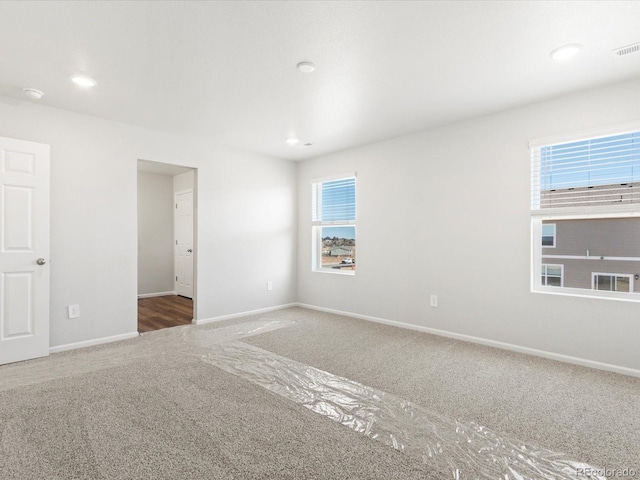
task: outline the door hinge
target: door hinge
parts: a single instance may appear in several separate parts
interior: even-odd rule
[[[176,275],[176,281],[178,281],[178,277]]]
[[[178,209],[178,204],[176,204],[176,209]]]

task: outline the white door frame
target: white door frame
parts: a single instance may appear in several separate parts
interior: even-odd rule
[[[163,162],[158,162],[142,159],[138,159],[137,163],[141,161],[159,165],[158,173],[169,174],[175,177],[176,173],[167,173],[167,168],[176,167],[180,167],[184,169],[189,169],[193,171],[193,184],[191,189],[193,192],[193,280],[193,318],[192,322],[195,323],[198,318],[198,307],[197,309],[198,286],[197,280],[198,264],[197,254],[198,242],[198,168],[194,167]],[[172,205],[174,217],[174,256],[173,260],[174,268],[174,289],[175,287],[175,259],[176,255],[175,240],[175,208]],[[179,192],[173,191],[173,199],[175,203],[175,194]],[[137,290],[135,298],[138,299]],[[137,323],[137,314],[136,321]]]

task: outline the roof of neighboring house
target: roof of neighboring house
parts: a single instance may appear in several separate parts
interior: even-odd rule
[[[610,205],[616,203],[640,203],[640,185],[631,182],[620,184],[611,184],[581,187],[545,190],[540,190],[540,208],[580,206]]]
[[[349,251],[353,250],[354,247],[352,246],[334,246],[336,247],[331,247],[330,250],[332,251],[340,249],[347,251]]]

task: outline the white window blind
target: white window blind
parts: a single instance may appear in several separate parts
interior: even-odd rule
[[[350,224],[355,222],[356,216],[355,176],[322,182],[316,182],[312,184],[312,219],[313,225]]]
[[[640,131],[586,139],[570,142],[538,146],[532,149],[532,210],[552,210],[559,208],[578,207],[606,206],[613,210],[640,203]]]

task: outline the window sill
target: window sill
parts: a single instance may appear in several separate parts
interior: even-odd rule
[[[349,270],[335,269],[331,268],[333,269],[312,269],[312,273],[317,273],[335,275],[340,275],[355,276],[355,270]]]
[[[562,287],[540,287],[536,288],[532,288],[530,293],[537,293],[554,295],[575,297],[596,299],[613,300],[618,301],[640,303],[640,293],[612,292],[572,288]]]

